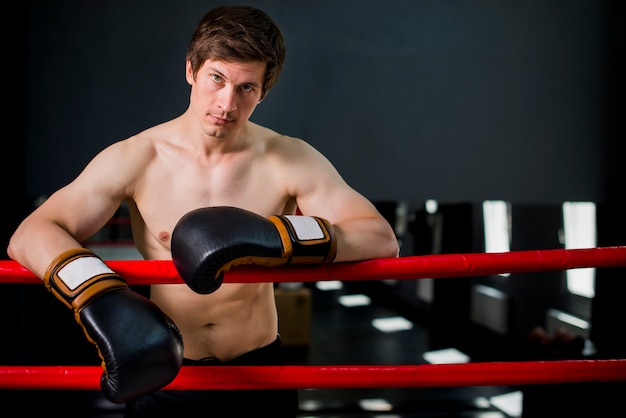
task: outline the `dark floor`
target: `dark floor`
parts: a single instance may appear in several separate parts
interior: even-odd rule
[[[381,303],[371,296],[371,305],[346,306],[342,303],[344,296],[360,294],[360,289],[354,285],[343,283],[341,289],[321,290],[311,283],[304,286],[310,291],[310,332],[307,344],[286,344],[290,364],[331,365],[417,365],[426,363],[424,353],[432,350],[428,329],[414,321],[409,321],[411,328],[393,332],[384,332],[374,327],[372,321],[377,318],[402,317],[389,303]],[[428,388],[309,389],[300,391],[300,418],[360,417],[383,418],[433,418],[438,417],[461,418],[509,418],[522,416],[521,388],[505,387],[454,387]],[[56,412],[64,416],[82,416],[88,418],[108,418],[121,417],[121,406],[106,401],[99,392],[83,391],[52,392],[36,391],[20,392],[2,391],[0,400],[7,409],[16,408],[21,411],[14,416],[29,415],[41,411]],[[554,411],[541,400],[534,407],[541,411]],[[540,416],[572,416],[549,413],[533,413],[532,418]],[[503,398],[512,398],[512,402],[501,404],[497,401]],[[573,396],[577,396],[570,386],[564,390]],[[375,407],[376,401],[382,401],[384,406]],[[524,411],[524,418],[532,416]],[[285,340],[289,341],[289,336],[285,334]],[[298,319],[306,321],[306,316]]]
[[[344,306],[339,299],[344,296],[364,295],[359,287],[345,282],[340,290],[320,290],[315,286],[311,286],[313,312],[311,326],[311,339],[308,348],[289,347],[294,364],[304,361],[313,365],[415,365],[427,363],[422,355],[431,349],[428,330],[419,324],[411,321],[412,328],[393,332],[383,332],[371,325],[374,319],[402,318],[400,313],[387,304],[378,303],[376,298],[368,296],[372,304],[365,306]],[[453,387],[449,388],[412,388],[328,389],[304,390],[300,392],[301,417],[359,417],[394,418],[425,417],[506,418],[511,417],[495,407],[487,400],[492,396],[512,393],[517,390],[509,387]],[[368,401],[383,400],[386,408],[367,410]]]

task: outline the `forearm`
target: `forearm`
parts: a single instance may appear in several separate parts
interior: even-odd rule
[[[399,243],[390,225],[384,219],[378,218],[356,218],[334,224],[334,228],[337,236],[337,254],[334,262],[342,262],[355,261],[378,258],[385,258],[398,257],[399,253]]]
[[[46,270],[53,259],[61,253],[70,249],[80,247],[80,243],[58,224],[45,222],[33,222],[26,220],[18,227],[10,239],[7,251],[8,256],[19,263],[40,278],[43,278]]]

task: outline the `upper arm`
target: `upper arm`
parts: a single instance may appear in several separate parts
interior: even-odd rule
[[[290,194],[295,198],[298,207],[302,213],[324,217],[333,223],[338,223],[350,219],[357,218],[380,217],[379,213],[371,202],[349,185],[334,166],[325,156],[305,142],[301,142],[296,148],[296,156],[293,156],[293,164],[295,168],[290,176]]]
[[[128,143],[120,142],[109,146],[90,161],[84,169],[72,182],[55,192],[38,210],[38,216],[47,221],[57,223],[70,234],[79,241],[87,239],[99,230],[114,214],[123,200],[132,192],[132,183],[134,178],[132,174],[133,167],[136,163],[136,153],[128,150]]]
[[[327,158],[306,143],[296,141],[293,148],[287,154],[291,157],[287,182],[290,196],[294,198],[302,215],[318,216],[326,219],[333,224],[337,241],[337,253],[335,261],[352,261],[384,257],[397,257],[399,253],[398,242],[391,226],[370,201],[348,184]]]
[[[62,252],[75,247],[94,234],[109,221],[123,200],[132,189],[132,171],[133,164],[124,144],[114,144],[94,157],[74,180],[55,192],[23,220],[11,237],[7,251],[9,256],[22,264],[40,276],[50,261]]]

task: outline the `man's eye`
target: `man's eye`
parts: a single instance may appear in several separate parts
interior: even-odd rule
[[[213,81],[216,82],[220,83],[224,80],[223,79],[221,76],[214,74],[211,76]]]
[[[249,85],[242,85],[241,88],[244,92],[249,92],[253,90],[253,87]]]

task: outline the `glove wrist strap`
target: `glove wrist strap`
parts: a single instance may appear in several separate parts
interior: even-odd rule
[[[291,215],[278,215],[269,218],[277,228],[281,237],[283,244],[283,256],[288,257],[290,263],[307,264],[320,264],[329,263],[333,261],[336,255],[336,240],[333,227],[327,220],[322,218],[313,216]]]
[[[86,305],[93,296],[114,288],[127,287],[127,283],[105,264],[103,260],[92,251],[85,248],[75,248],[62,253],[54,259],[47,269],[44,278],[45,287],[67,306],[77,311]]]

